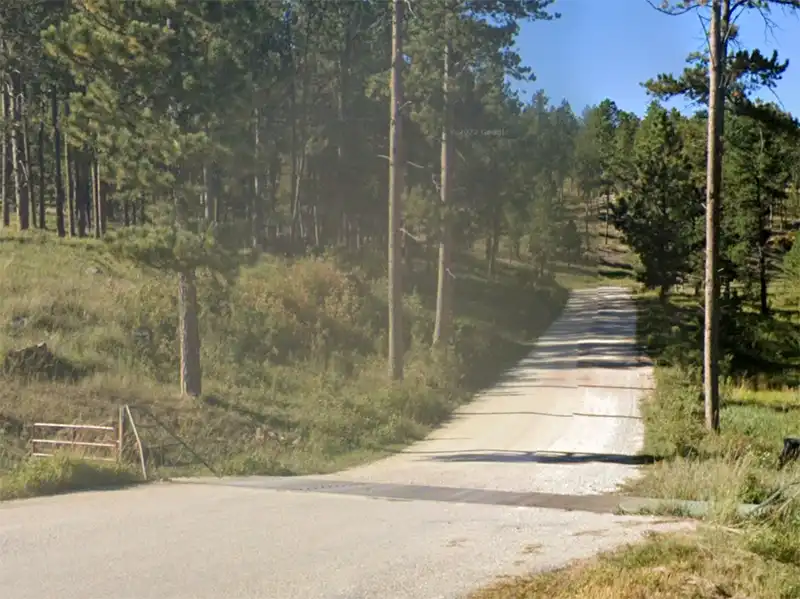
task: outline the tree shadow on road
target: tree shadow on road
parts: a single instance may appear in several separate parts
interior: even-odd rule
[[[535,452],[487,451],[489,452],[469,451],[467,452],[408,452],[417,455],[430,455],[426,459],[431,461],[457,463],[465,462],[504,463],[572,464],[603,463],[638,466],[656,462],[657,458],[647,455],[632,455],[601,453],[559,452]]]

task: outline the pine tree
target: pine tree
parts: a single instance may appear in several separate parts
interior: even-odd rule
[[[683,143],[677,124],[681,118],[677,111],[669,113],[655,101],[650,107],[637,132],[634,144],[633,171],[629,190],[621,196],[618,214],[618,226],[622,231],[626,242],[641,258],[644,270],[638,275],[646,287],[658,289],[661,299],[665,299],[669,290],[690,272],[690,259],[694,250],[693,239],[697,233],[695,225],[702,210],[698,189],[691,182],[691,166],[684,153]]]

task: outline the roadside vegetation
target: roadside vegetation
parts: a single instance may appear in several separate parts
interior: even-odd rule
[[[702,385],[700,370],[702,315],[699,299],[692,292],[672,293],[666,303],[654,293],[639,292],[639,340],[656,363],[656,389],[644,404],[645,452],[657,461],[643,468],[643,476],[626,485],[623,490],[632,496],[709,501],[710,509],[694,533],[651,534],[643,541],[552,572],[501,581],[475,594],[473,599],[651,599],[717,599],[730,598],[791,599],[800,596],[800,465],[793,463],[778,471],[778,457],[785,437],[800,433],[800,393],[796,384],[800,369],[800,311],[797,304],[798,286],[787,272],[777,277],[771,297],[772,315],[767,320],[758,315],[758,302],[745,303],[734,324],[741,327],[725,346],[727,362],[722,388],[721,430],[715,435],[704,427]],[[743,503],[766,504],[763,513],[746,519],[736,515],[735,507]]]
[[[407,353],[405,380],[390,386],[386,381],[386,285],[379,264],[374,272],[345,255],[289,259],[265,257],[243,269],[234,286],[200,276],[197,287],[207,300],[200,314],[205,390],[199,398],[182,398],[175,386],[177,316],[169,276],[116,259],[101,242],[86,240],[64,242],[33,232],[0,237],[3,275],[0,279],[0,318],[6,325],[0,338],[5,349],[46,340],[51,351],[81,377],[67,381],[8,372],[0,391],[0,468],[13,473],[0,481],[0,495],[14,494],[20,484],[32,493],[29,476],[63,480],[74,472],[84,487],[88,467],[25,465],[19,475],[13,469],[27,458],[31,422],[113,424],[119,404],[130,404],[144,445],[151,476],[207,471],[204,462],[221,474],[299,474],[330,471],[376,457],[422,437],[475,391],[524,354],[530,341],[558,315],[567,292],[554,281],[532,289],[519,282],[526,268],[498,263],[494,278],[485,277],[485,264],[465,254],[459,261],[459,295],[453,345],[449,351],[431,352],[436,282],[421,276],[404,304]],[[129,438],[124,463],[137,467],[136,446]],[[47,480],[40,490],[62,489],[62,483]],[[98,481],[114,470],[101,469]]]
[[[2,10],[0,54],[0,226],[0,483],[6,496],[65,489],[74,469],[61,460],[50,467],[31,459],[34,422],[116,425],[120,406],[129,406],[119,476],[140,470],[139,435],[148,478],[186,474],[281,474],[326,472],[380,456],[421,437],[515,360],[560,311],[568,287],[595,280],[598,269],[626,278],[610,252],[603,263],[594,238],[600,213],[608,217],[603,174],[600,106],[577,115],[567,102],[553,104],[543,90],[523,102],[507,84],[532,74],[516,53],[517,22],[557,18],[549,2],[423,3],[402,15],[403,3],[227,2],[178,1],[33,3],[12,0]],[[73,441],[114,445],[113,434],[78,433]],[[113,448],[84,445],[86,454],[111,456]],[[391,36],[402,51],[410,60],[392,60]],[[97,481],[116,471],[97,466]],[[393,147],[406,161],[388,162]]]
[[[295,474],[327,472],[386,454],[423,436],[519,357],[560,311],[569,288],[606,282],[640,286],[640,344],[657,360],[657,390],[645,405],[647,451],[659,460],[626,490],[646,496],[710,500],[715,508],[698,534],[659,537],[559,572],[504,583],[479,597],[797,598],[800,578],[800,511],[797,498],[798,465],[775,469],[783,435],[800,433],[800,294],[800,245],[794,242],[800,216],[800,126],[780,106],[755,99],[760,86],[773,87],[789,65],[737,46],[736,12],[795,2],[665,2],[662,10],[693,8],[715,19],[708,33],[721,61],[694,55],[687,72],[646,82],[654,101],[642,116],[621,109],[609,98],[576,114],[566,101],[554,106],[542,89],[524,103],[507,83],[531,75],[516,53],[517,22],[558,18],[547,2],[417,3],[404,15],[405,2],[186,2],[169,0],[38,3],[10,0],[0,16],[0,207],[0,499],[134,483],[141,456],[151,478],[184,474]],[[33,422],[114,424],[123,405],[130,407],[142,442],[142,456],[127,426],[123,456],[111,466],[62,453],[52,459],[30,457]],[[738,521],[731,506],[770,499],[774,507],[757,520]],[[660,103],[679,95],[698,104],[690,117]],[[709,287],[719,302],[702,306],[704,271],[718,274]],[[715,367],[704,382],[700,374],[705,353]],[[719,241],[719,254],[704,251],[708,240]],[[717,420],[717,378],[724,401]]]
[[[720,48],[727,76],[712,103],[708,93],[709,57],[690,57],[693,62],[682,75],[661,75],[645,84],[655,100],[683,96],[698,104],[698,113],[688,117],[653,103],[641,122],[614,121],[605,131],[609,149],[606,159],[615,223],[625,244],[637,255],[638,342],[656,364],[656,389],[644,402],[645,452],[656,460],[621,490],[634,496],[708,501],[710,508],[694,533],[652,535],[644,541],[553,572],[502,581],[475,594],[476,599],[603,598],[787,599],[800,596],[800,465],[795,461],[778,468],[784,437],[800,437],[800,245],[796,241],[800,219],[799,201],[800,129],[796,120],[776,106],[755,99],[758,86],[778,78],[788,67],[775,56],[768,60],[757,51],[726,49],[739,32],[729,27],[739,10],[766,9],[778,2],[736,4],[721,2],[663,3],[663,11],[695,11],[717,23],[705,33],[723,36]],[[705,301],[706,271],[717,273],[716,305],[710,307]],[[743,503],[763,505],[757,514],[742,518],[734,508]],[[723,207],[718,221],[708,228],[708,213],[718,201]],[[709,255],[705,244],[712,235],[719,244],[719,255]],[[704,377],[704,357],[717,368],[716,376]],[[703,336],[717,328],[718,340],[707,344]],[[706,185],[714,171],[721,173],[721,184]],[[719,381],[719,403],[709,381]],[[725,127],[724,151],[717,137]]]

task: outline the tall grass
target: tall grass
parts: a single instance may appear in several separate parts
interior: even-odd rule
[[[37,380],[7,374],[0,386],[0,432],[0,471],[15,468],[26,451],[29,423],[41,418],[65,422],[111,423],[119,404],[131,404],[145,444],[149,470],[166,475],[203,471],[199,457],[219,472],[273,474],[326,472],[383,455],[421,437],[526,351],[528,343],[557,316],[567,292],[550,280],[532,288],[523,285],[518,273],[526,267],[500,264],[496,278],[487,279],[484,266],[468,256],[459,258],[454,343],[444,350],[431,351],[435,281],[416,264],[407,277],[409,291],[404,302],[406,369],[404,381],[389,386],[386,375],[386,283],[379,255],[327,255],[320,258],[279,259],[266,256],[243,268],[234,285],[205,271],[198,273],[204,394],[194,401],[176,395],[178,366],[176,288],[174,277],[113,258],[101,243],[90,240],[60,242],[35,232],[0,239],[0,351],[45,341],[58,357],[83,373],[79,380]],[[181,438],[193,451],[174,441]]]

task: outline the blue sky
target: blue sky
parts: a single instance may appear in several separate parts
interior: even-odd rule
[[[642,114],[650,100],[639,84],[660,72],[678,73],[684,68],[686,55],[703,47],[703,29],[697,15],[667,16],[653,9],[646,0],[556,0],[553,7],[563,15],[558,21],[526,23],[522,25],[518,43],[524,63],[532,67],[538,79],[519,88],[526,100],[535,89],[543,89],[555,105],[565,97],[578,115],[587,106],[609,97],[622,109]],[[743,14],[739,21],[743,45],[748,48],[758,47],[765,52],[777,49],[780,57],[790,61],[789,69],[776,89],[777,95],[786,110],[800,117],[800,16],[773,9],[772,17],[777,27],[770,33],[758,14]],[[775,96],[767,90],[761,97],[775,100]]]

